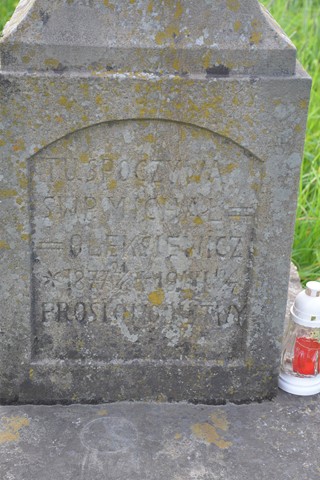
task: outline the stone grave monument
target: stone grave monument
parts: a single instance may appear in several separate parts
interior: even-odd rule
[[[1,43],[0,100],[1,300],[0,393],[2,403],[107,402],[125,400],[165,400],[209,403],[240,402],[274,396],[286,300],[298,182],[311,80],[296,61],[296,49],[256,0],[22,0],[10,22],[6,25]]]

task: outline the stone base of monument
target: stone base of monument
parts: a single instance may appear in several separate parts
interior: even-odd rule
[[[320,407],[319,396],[307,397],[297,397],[280,391],[275,400],[247,405],[228,404],[220,406],[194,405],[183,403],[148,403],[122,402],[102,405],[42,406],[0,406],[1,417],[0,436],[0,477],[5,480],[169,480],[202,480],[225,479],[230,480],[255,479],[308,480],[319,477],[320,467],[317,438],[319,429]],[[289,304],[301,287],[293,270],[289,292]]]

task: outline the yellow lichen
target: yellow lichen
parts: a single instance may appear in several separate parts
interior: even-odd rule
[[[164,291],[162,289],[158,289],[154,291],[153,290],[150,294],[149,292],[148,298],[149,302],[156,306],[160,306],[164,301],[165,297]]]
[[[111,4],[109,0],[103,0],[104,5],[112,10],[114,10],[115,6],[112,4]]]
[[[23,63],[27,64],[29,63],[31,59],[30,56],[26,55],[25,55],[21,57],[23,58],[22,59]]]
[[[233,104],[237,106],[241,105],[240,104],[239,98],[236,96],[235,96],[232,101]]]
[[[192,299],[193,297],[193,291],[190,289],[184,289],[183,288],[182,293],[185,299]]]
[[[208,52],[204,55],[203,55],[202,59],[202,63],[205,70],[209,68],[210,64],[211,64],[212,54],[210,50],[208,50]]]
[[[95,99],[95,103],[98,105],[102,105],[104,100],[103,99],[102,95],[97,95]]]
[[[104,416],[108,415],[108,411],[105,409],[100,409],[99,411],[98,409],[97,415],[100,416]]]
[[[4,417],[1,419],[2,425],[2,430],[0,430],[0,444],[19,441],[20,437],[20,432],[21,428],[26,427],[30,425],[30,420],[25,417],[13,416],[11,417]]]
[[[299,104],[300,108],[305,109],[308,107],[308,101],[304,99],[300,100]]]
[[[96,200],[93,198],[88,197],[86,201],[86,204],[89,209],[91,209],[95,207],[96,205]]]
[[[234,23],[234,31],[237,32],[239,31],[242,26],[242,25],[241,21],[237,20]]]
[[[143,116],[153,116],[157,114],[158,112],[157,108],[153,107],[150,107],[146,108],[141,108],[139,112],[140,115]]]
[[[184,107],[184,103],[178,102],[173,102],[172,104],[174,107],[175,108],[179,110],[180,109]]]
[[[161,196],[160,195],[157,199],[159,204],[161,205],[165,205],[165,204],[167,200],[165,197]]]
[[[62,191],[65,185],[65,182],[62,180],[58,180],[54,183],[53,188],[54,193],[58,193]]]
[[[162,393],[161,393],[157,396],[156,401],[159,402],[167,402],[168,400],[166,396],[167,395],[165,395]]]
[[[0,249],[4,249],[9,250],[10,248],[9,244],[5,241],[4,240],[0,240]]]
[[[108,186],[109,190],[113,190],[116,189],[117,185],[117,181],[115,179],[111,179],[108,183]]]
[[[59,60],[53,58],[49,58],[45,60],[44,63],[47,67],[54,69],[56,69],[58,68],[60,64]]]
[[[179,0],[177,2],[176,9],[174,14],[174,18],[175,20],[179,20],[181,17],[183,13],[183,9],[182,4]]]
[[[88,96],[89,92],[89,84],[87,83],[82,83],[81,85],[80,83],[80,88],[82,89],[85,96]]]
[[[188,178],[188,183],[192,183],[192,182],[196,183],[200,183],[201,177],[201,175],[193,175]]]
[[[261,41],[262,35],[262,33],[257,31],[256,31],[252,32],[252,33],[250,37],[250,43],[257,44]]]
[[[221,166],[219,170],[220,174],[220,175],[224,175],[230,173],[238,167],[238,164],[234,163],[230,163],[225,166]]]
[[[76,342],[76,349],[79,353],[85,346],[85,344],[84,340],[78,338]]]
[[[225,412],[219,410],[219,411],[210,415],[210,418],[215,427],[221,429],[219,430],[227,431],[229,427],[229,423],[226,416]]]
[[[196,216],[193,221],[195,225],[202,225],[204,223],[202,218],[200,216]]]
[[[24,189],[25,188],[26,188],[28,184],[28,180],[26,176],[27,175],[25,175],[21,173],[20,172],[19,179],[19,183],[20,187]]]
[[[240,4],[239,0],[227,0],[227,5],[228,9],[233,10],[231,11],[237,12],[240,8]]]
[[[177,26],[173,25],[169,25],[164,31],[160,32],[158,32],[155,36],[155,40],[158,45],[164,44],[163,43],[167,40],[171,40],[173,43],[174,38],[179,35],[179,29]]]
[[[249,357],[245,362],[245,365],[248,370],[251,370],[253,368],[254,364],[254,363],[253,359]]]
[[[2,189],[4,190],[0,190],[0,198],[9,198],[17,196],[17,191],[12,189]]]
[[[155,142],[155,138],[153,134],[149,133],[151,134],[146,135],[143,139],[145,141],[151,143]]]
[[[193,425],[192,426],[192,432],[197,438],[210,444],[215,444],[218,448],[222,449],[226,449],[230,447],[232,443],[223,439],[219,434],[214,426],[208,423],[198,423]]]
[[[81,153],[79,156],[80,162],[85,164],[89,162],[89,154],[87,153]]]
[[[177,71],[179,71],[181,67],[180,66],[180,62],[178,58],[175,58],[172,63],[173,68]]]
[[[105,161],[103,165],[102,170],[105,172],[111,172],[113,169],[113,160],[111,159],[109,159]]]
[[[75,102],[72,100],[67,100],[69,99],[65,96],[61,96],[58,101],[59,105],[63,106],[68,110],[70,110],[73,106]]]
[[[183,142],[186,138],[187,134],[186,135],[186,130],[181,128],[180,133],[181,142],[182,140]]]
[[[12,150],[15,152],[24,151],[25,149],[25,143],[21,138],[20,140],[16,140],[18,141],[12,146]]]

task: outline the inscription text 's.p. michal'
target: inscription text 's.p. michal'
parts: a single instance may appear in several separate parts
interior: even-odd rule
[[[180,359],[188,353],[192,358],[212,360],[235,356],[236,347],[244,338],[247,300],[252,260],[254,224],[262,173],[262,163],[236,144],[209,131],[188,125],[163,121],[123,121],[94,126],[74,133],[54,143],[30,159],[30,190],[32,245],[33,328],[35,340],[33,354],[37,358],[93,358],[105,360],[142,358],[147,359],[171,358]]]

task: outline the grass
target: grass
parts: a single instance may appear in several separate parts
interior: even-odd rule
[[[18,3],[18,0],[0,0],[0,32],[1,32],[6,22],[8,21],[12,14],[15,8]]]
[[[264,0],[263,3],[286,32],[298,49],[298,57],[300,61],[313,78],[313,83],[307,128],[304,158],[302,168],[293,248],[292,259],[298,268],[301,280],[305,283],[308,279],[320,279],[320,53],[320,5],[319,0]],[[11,15],[18,2],[17,0],[0,0],[0,32]]]
[[[297,213],[292,258],[298,269],[303,284],[308,280],[320,279],[320,54],[320,5],[319,0],[265,0],[263,3],[286,32],[298,49],[298,59],[313,78],[313,85],[309,110],[304,157],[302,166]]]

